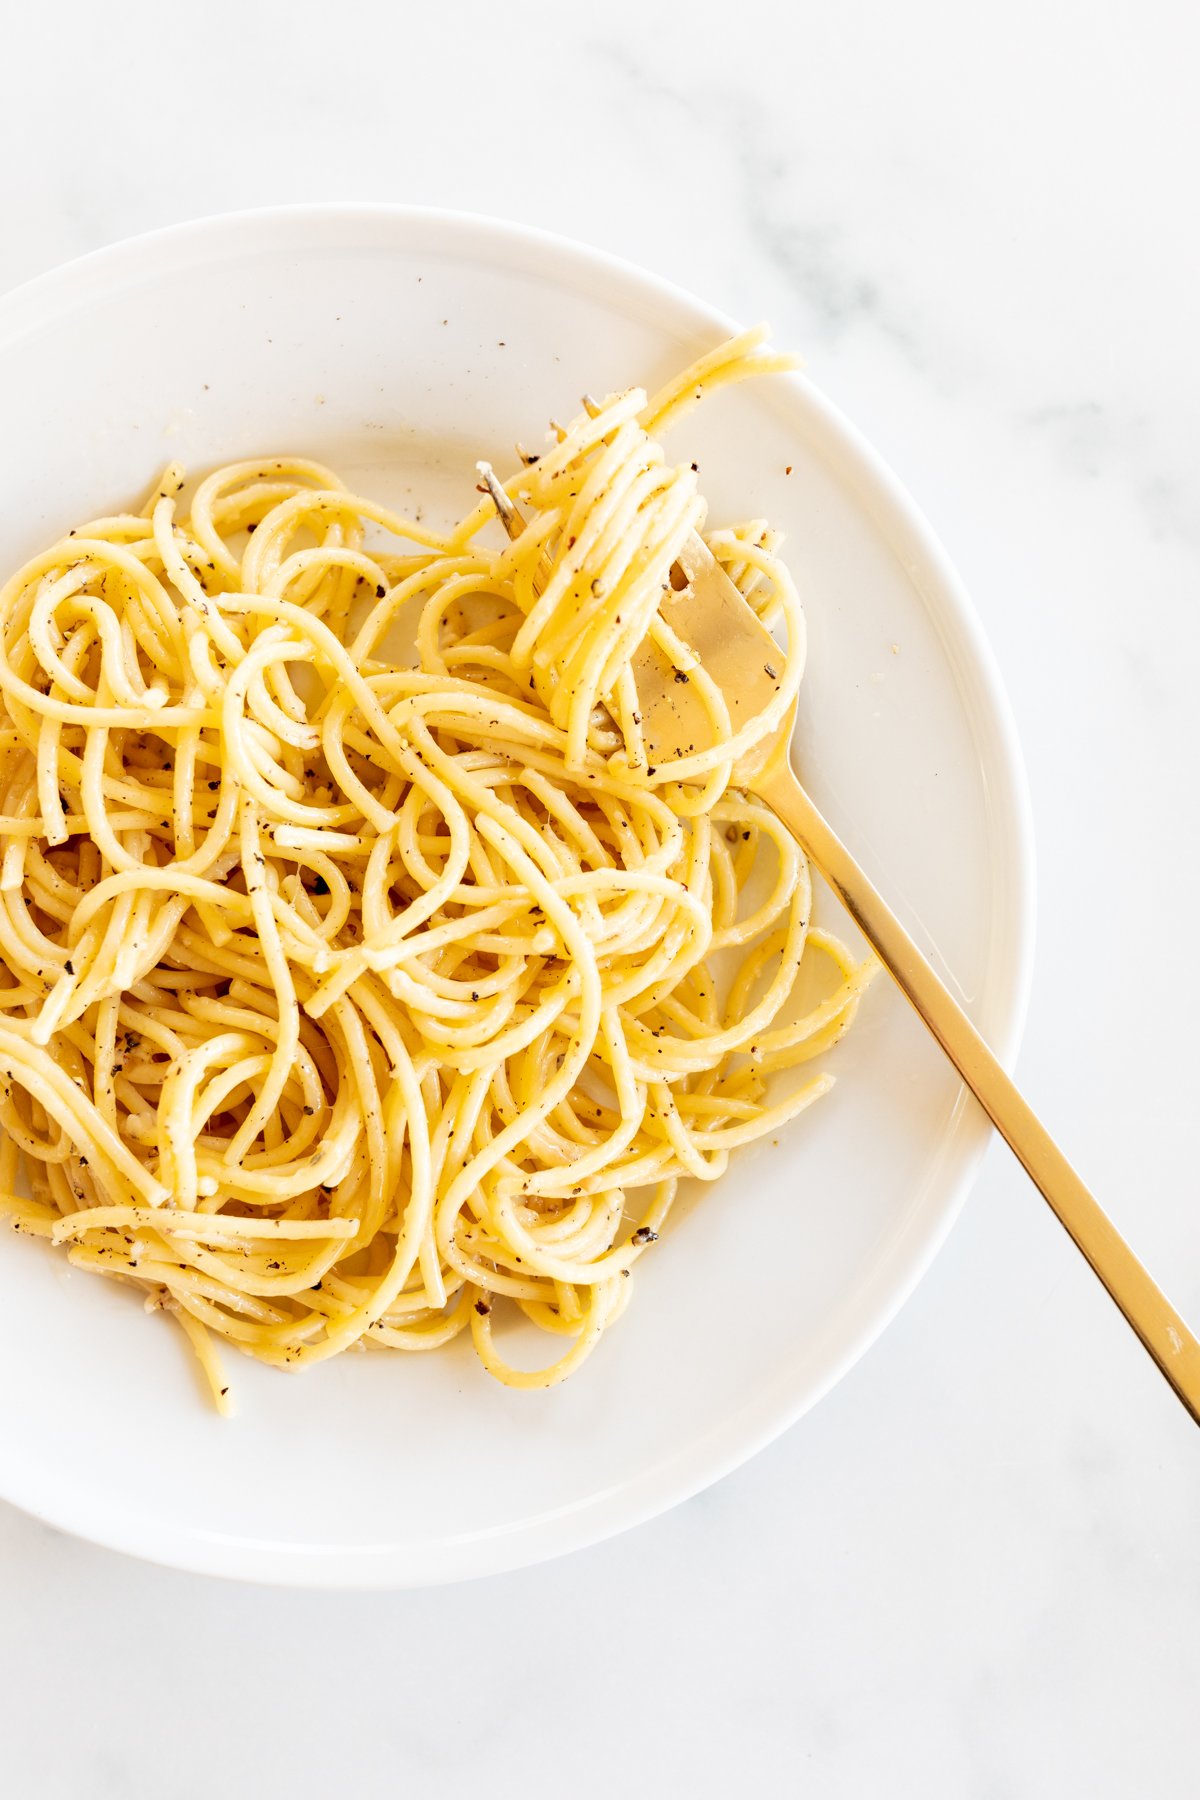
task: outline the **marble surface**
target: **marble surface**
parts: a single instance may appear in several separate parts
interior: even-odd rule
[[[581,237],[652,267],[806,350],[811,373],[889,457],[956,557],[995,646],[1025,743],[1040,847],[1038,966],[1021,1074],[1028,1091],[1185,1312],[1200,1318],[1200,1217],[1194,1175],[1200,976],[1193,950],[1200,853],[1194,822],[1200,610],[1200,372],[1194,328],[1200,269],[1193,191],[1200,136],[1193,91],[1200,23],[1188,0],[1010,0],[1004,8],[856,0],[833,7],[523,0],[503,12],[465,0],[452,8],[217,1],[203,8],[65,3],[7,19],[0,289],[106,241],[190,215],[289,199],[376,197],[494,211]],[[269,1592],[175,1575],[89,1548],[0,1507],[0,1785],[45,1800],[380,1792],[506,1795],[779,1791],[868,1800],[1000,1800],[1081,1792],[1099,1800],[1196,1791],[1194,1704],[1200,1601],[1200,1440],[1012,1161],[995,1146],[951,1243],[882,1342],[815,1413],[747,1468],[666,1518],[566,1562],[456,1590],[370,1597]]]

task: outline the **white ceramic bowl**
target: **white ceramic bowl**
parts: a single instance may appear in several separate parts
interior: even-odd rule
[[[195,1570],[310,1585],[404,1585],[503,1570],[591,1542],[669,1506],[735,1466],[800,1416],[864,1352],[911,1290],[955,1218],[986,1136],[980,1118],[889,984],[879,981],[832,1063],[840,1079],[832,1097],[681,1210],[654,1256],[642,1264],[631,1309],[577,1377],[549,1393],[511,1393],[491,1384],[463,1345],[431,1357],[348,1356],[296,1378],[230,1359],[241,1409],[231,1424],[208,1411],[180,1334],[115,1287],[76,1273],[39,1243],[4,1234],[0,1248],[0,1494],[57,1525],[114,1547]],[[51,274],[0,301],[2,570],[72,524],[140,496],[167,458],[196,467],[241,456],[300,450],[335,464],[370,492],[456,517],[472,502],[476,456],[509,464],[513,439],[538,440],[549,414],[571,412],[581,391],[659,381],[728,330],[730,322],[662,281],[581,247],[509,225],[457,215],[374,206],[285,209],[196,222],[119,246]],[[959,985],[975,1018],[1004,1057],[1013,1055],[1026,992],[1032,939],[1031,838],[1018,750],[987,647],[957,578],[917,511],[878,458],[805,380],[793,376],[724,391],[676,432],[675,451],[698,460],[715,521],[765,514],[784,527],[807,600],[810,642],[798,751],[816,797]]]

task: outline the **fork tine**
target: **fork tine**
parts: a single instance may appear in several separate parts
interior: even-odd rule
[[[483,459],[476,463],[476,468],[495,507],[498,515],[509,537],[514,539],[520,535],[525,522],[519,510],[512,501],[499,481],[491,464]]]

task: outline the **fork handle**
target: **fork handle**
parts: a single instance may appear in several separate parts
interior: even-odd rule
[[[1133,1253],[891,909],[828,824],[787,765],[777,763],[754,783],[756,794],[768,804],[812,859],[1025,1169],[1195,1421],[1200,1424],[1200,1344]]]

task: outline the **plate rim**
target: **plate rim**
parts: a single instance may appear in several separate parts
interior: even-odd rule
[[[817,1379],[786,1399],[766,1383],[751,1414],[739,1412],[732,1431],[720,1425],[620,1486],[561,1510],[491,1532],[466,1533],[429,1543],[346,1546],[295,1545],[198,1531],[121,1515],[113,1504],[43,1490],[3,1458],[0,1497],[56,1528],[125,1554],[186,1571],[292,1587],[359,1589],[435,1585],[518,1569],[604,1540],[660,1514],[730,1474],[787,1430],[838,1383],[885,1331],[925,1275],[961,1213],[993,1131],[963,1089],[938,1146],[958,1159],[934,1218],[926,1221],[899,1280],[892,1270],[884,1290]],[[992,752],[986,763],[989,840],[1011,849],[986,957],[985,999],[999,1015],[989,1022],[989,1041],[1006,1069],[1015,1062],[1028,1010],[1034,960],[1036,856],[1030,793],[1016,725],[990,642],[961,578],[924,514],[882,455],[806,375],[782,378],[800,389],[820,432],[818,451],[824,461],[831,445],[855,474],[854,497],[859,506],[873,500],[872,515],[894,549],[903,542],[922,574],[921,595],[948,656],[943,628],[951,624],[960,655],[954,664],[973,737]],[[528,269],[530,255],[591,270],[668,302],[677,317],[686,312],[698,330],[733,332],[737,323],[689,290],[629,260],[553,231],[470,211],[367,200],[263,206],[195,217],[117,241],[40,273],[0,296],[0,350],[107,293],[169,267],[175,252],[203,256],[206,247],[266,249],[270,236],[296,229],[315,235],[350,222],[440,235],[463,251],[489,243]],[[964,673],[971,678],[972,698],[960,686]]]

